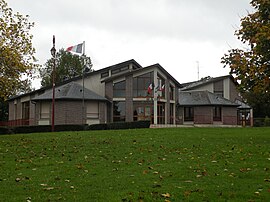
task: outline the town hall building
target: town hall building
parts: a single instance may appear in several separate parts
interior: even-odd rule
[[[216,79],[203,80],[184,84],[181,84],[159,64],[143,67],[133,59],[79,76],[62,83],[56,84],[55,91],[55,118],[54,116],[55,125],[72,124],[92,124],[118,122],[129,122],[143,120],[149,120],[152,125],[170,125],[201,124],[234,125],[240,125],[240,120],[243,116],[243,110],[245,110],[245,119],[252,119],[252,110],[248,105],[244,104],[241,96],[237,93],[236,84],[231,76],[219,77]],[[51,125],[52,117],[52,87],[44,87],[29,93],[13,97],[9,99],[9,125]]]

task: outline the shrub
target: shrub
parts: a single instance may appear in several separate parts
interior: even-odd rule
[[[270,126],[270,119],[267,115],[264,120],[264,126]]]
[[[150,126],[150,121],[138,121],[136,122],[119,122],[104,124],[97,124],[89,125],[87,128],[87,130],[112,130],[127,129],[144,128],[149,128]]]
[[[264,118],[254,118],[254,127],[263,127],[264,125]]]
[[[86,130],[107,130],[107,124],[93,124],[88,126],[87,126]]]
[[[12,132],[8,129],[10,128],[4,127],[0,127],[0,135],[5,134],[9,134]]]
[[[39,125],[37,126],[22,126],[14,127],[13,129],[14,133],[30,133],[47,132],[51,132],[51,125]],[[55,129],[54,127],[55,132],[64,131],[81,131],[85,130],[85,125],[74,125],[70,124],[72,125],[55,125]]]
[[[51,126],[49,125],[39,125],[37,126],[22,126],[14,127],[13,129],[14,133],[31,133],[46,132],[50,132],[51,130]]]
[[[87,125],[79,125],[71,124],[69,125],[56,125],[55,127],[55,131],[81,131],[85,130],[86,126]]]

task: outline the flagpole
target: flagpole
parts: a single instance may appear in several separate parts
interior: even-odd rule
[[[83,58],[83,69],[82,76],[83,88],[82,92],[83,90],[82,94],[83,92],[82,105],[82,114],[83,118],[82,120],[82,124],[86,124],[85,120],[86,120],[85,104],[85,96],[84,92],[85,90],[84,77],[86,64],[84,63],[86,63],[85,58],[85,41],[83,41],[83,56],[82,54]]]

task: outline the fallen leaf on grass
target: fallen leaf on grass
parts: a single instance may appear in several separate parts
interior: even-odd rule
[[[188,183],[192,183],[194,181],[188,180],[184,181],[184,182]]]
[[[55,188],[53,187],[48,187],[44,188],[44,190],[49,191],[49,190],[53,190]]]
[[[193,192],[189,190],[187,190],[184,192],[184,196],[187,197]]]
[[[149,171],[145,170],[144,169],[143,174],[147,174],[148,172]]]
[[[168,193],[164,193],[166,194],[161,194],[162,197],[166,198],[170,198],[172,196]]]

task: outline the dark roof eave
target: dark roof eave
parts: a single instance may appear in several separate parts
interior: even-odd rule
[[[180,104],[179,102],[179,106],[216,106],[231,107],[238,107],[241,105],[227,104]]]
[[[78,101],[82,101],[82,98],[55,98],[55,100],[69,100]],[[105,99],[89,99],[86,98],[83,100],[88,101],[99,101],[106,102],[110,102],[109,100]],[[35,99],[31,100],[34,102],[43,101],[52,101],[52,98],[47,99],[47,98],[45,99]]]

